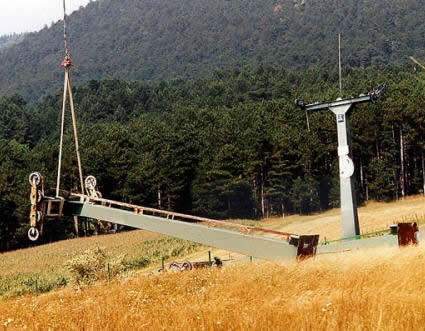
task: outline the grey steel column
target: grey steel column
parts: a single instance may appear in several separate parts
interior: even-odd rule
[[[317,102],[306,105],[301,98],[295,99],[295,104],[301,108],[308,111],[316,111],[326,109],[331,110],[336,116],[337,121],[338,143],[339,170],[340,174],[340,194],[341,206],[342,234],[344,238],[353,237],[360,234],[356,199],[355,194],[353,177],[354,171],[354,165],[350,155],[350,137],[349,114],[351,107],[357,104],[370,102],[375,103],[380,96],[386,91],[386,85],[382,84],[367,95],[362,94],[358,96],[343,100],[340,98],[335,101],[327,103],[321,103]]]
[[[337,123],[338,141],[339,172],[340,176],[340,196],[341,208],[342,230],[342,235],[344,238],[348,237],[352,237],[360,234],[360,230],[357,209],[357,204],[355,194],[353,175],[354,173],[354,165],[350,155],[350,147],[349,114],[352,104],[345,104],[347,105],[334,106],[328,107],[336,116]]]

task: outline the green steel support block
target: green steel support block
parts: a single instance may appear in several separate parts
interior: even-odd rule
[[[398,237],[393,235],[387,235],[383,236],[356,240],[348,240],[337,243],[326,245],[318,246],[317,250],[317,254],[335,253],[340,252],[346,250],[351,250],[367,248],[373,248],[389,246],[398,247]]]
[[[67,212],[77,216],[93,218],[118,224],[162,234],[190,241],[217,248],[235,252],[245,255],[263,259],[285,259],[290,258],[295,259],[297,254],[297,249],[286,242],[278,239],[252,235],[243,234],[235,231],[180,221],[166,219],[149,215],[143,215],[115,208],[110,208],[98,205],[94,205],[89,203],[73,202],[68,202],[66,208]]]

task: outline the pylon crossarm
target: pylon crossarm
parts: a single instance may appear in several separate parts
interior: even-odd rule
[[[243,233],[226,229],[206,226],[201,224],[172,220],[162,217],[144,214],[139,214],[126,210],[94,204],[88,202],[72,201],[68,201],[65,205],[65,214],[70,216],[87,217],[144,230],[171,236],[209,246],[263,259],[280,259],[295,258],[297,255],[297,248],[284,240]]]
[[[121,225],[163,234],[213,247],[227,250],[258,258],[271,259],[278,259],[296,257],[300,259],[307,258],[315,255],[319,241],[319,235],[293,235],[283,232],[205,218],[135,205],[101,198],[100,192],[96,191],[96,179],[92,176],[87,177],[85,184],[87,189],[93,193],[89,195],[61,191],[66,198],[61,197],[51,198],[42,194],[38,195],[37,191],[44,192],[44,189],[39,189],[38,184],[43,182],[40,173],[35,173],[30,176],[30,183],[32,187],[31,201],[34,206],[30,216],[30,224],[31,228],[28,234],[29,238],[34,241],[38,239],[40,226],[42,227],[44,218],[58,218],[66,216],[74,217],[74,225],[78,234],[78,218],[81,217],[117,225]],[[262,235],[254,235],[253,232],[268,233],[279,235],[279,238],[266,237]],[[34,219],[38,210],[42,211],[38,220]]]
[[[220,226],[238,229],[245,233],[257,232],[273,234],[285,238],[288,242],[291,236],[296,234],[285,232],[250,226],[218,220],[202,217],[190,215],[146,207],[136,205],[112,200],[80,194],[71,193],[70,198],[74,197],[81,201],[89,202],[93,204],[99,204],[105,206],[117,208],[125,208],[137,214],[149,214],[173,220],[179,220],[177,219],[188,221],[202,222],[212,226]]]
[[[375,89],[366,95],[362,94],[357,97],[348,98],[346,99],[338,100],[328,103],[321,103],[317,102],[305,105],[302,101],[302,99],[297,99],[296,102],[297,105],[307,110],[316,110],[329,109],[337,107],[350,106],[357,104],[371,102],[375,103],[377,99],[384,94],[387,88],[386,84],[381,84]]]
[[[329,103],[320,103],[318,102],[306,105],[305,107],[306,109],[311,111],[316,110],[329,109],[335,107],[352,105],[356,104],[370,102],[371,98],[370,94],[365,96],[360,96],[357,98],[353,98],[341,100],[339,100]]]

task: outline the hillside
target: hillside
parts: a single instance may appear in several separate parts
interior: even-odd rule
[[[286,214],[310,214],[339,206],[339,178],[338,174],[335,119],[331,112],[322,111],[309,114],[310,132],[306,124],[306,113],[294,106],[294,100],[300,92],[307,101],[335,99],[337,95],[337,75],[325,69],[293,72],[288,72],[281,68],[260,67],[254,70],[218,72],[207,79],[149,83],[114,81],[91,81],[85,86],[74,89],[84,175],[95,174],[104,197],[149,207],[156,207],[194,215],[223,219],[248,218],[255,219]],[[388,84],[388,92],[376,103],[356,107],[351,116],[352,146],[358,202],[362,204],[368,200],[389,201],[407,195],[423,194],[424,124],[424,100],[425,72],[416,71],[410,66],[387,66],[384,70],[355,68],[346,71],[344,77],[344,95],[359,95],[383,82]],[[29,188],[27,175],[38,170],[45,176],[47,188],[55,187],[61,96],[57,94],[46,97],[36,106],[30,106],[18,95],[0,98],[0,160],[0,251],[27,246]],[[66,119],[62,187],[71,190],[78,185],[70,117]],[[61,225],[51,231],[48,223],[45,242],[73,237],[72,224],[59,221]]]
[[[170,239],[142,231],[136,231],[121,234],[74,240],[3,254],[0,260],[0,290],[9,287],[10,293],[2,293],[3,298],[0,302],[0,321],[4,326],[16,329],[27,327],[34,329],[98,329],[113,330],[126,328],[217,329],[267,329],[305,328],[346,330],[363,328],[384,329],[416,329],[424,324],[423,280],[425,272],[422,261],[425,255],[424,246],[401,249],[387,248],[318,256],[302,263],[291,261],[280,263],[265,262],[228,264],[223,268],[161,274],[154,272],[160,265],[160,256],[173,246],[190,247],[182,241],[163,241]],[[149,251],[161,250],[155,263],[139,272],[123,272],[107,283],[105,266],[99,269],[103,276],[93,286],[73,285],[49,293],[34,295],[35,279],[39,280],[39,292],[47,292],[46,279],[61,279],[62,283],[52,287],[64,287],[69,276],[59,273],[66,261],[78,257],[86,248],[102,245],[115,259],[125,252],[140,260]],[[383,227],[390,222],[424,212],[424,197],[415,198],[388,204],[374,202],[360,210],[362,226]],[[294,216],[288,220],[265,220],[262,225],[286,229],[297,223],[299,231],[332,223],[336,226],[339,220],[329,220],[329,214],[310,217]],[[196,261],[205,260],[208,248],[198,246],[166,258],[166,262],[187,260]],[[228,258],[227,252],[213,250],[213,255]],[[6,296],[26,293],[30,295],[11,298]],[[323,235],[334,236],[333,230],[324,231]],[[231,255],[240,261],[240,257]]]
[[[362,233],[370,233],[389,228],[390,225],[399,222],[415,221],[421,224],[425,224],[425,198],[422,196],[413,196],[406,199],[388,203],[370,201],[365,206],[358,208],[359,220]],[[292,233],[315,234],[319,234],[322,240],[333,240],[341,238],[340,209],[333,209],[325,212],[306,216],[292,215],[284,218],[278,217],[267,219],[262,222],[262,226],[272,229],[286,231]]]
[[[197,0],[164,1],[148,0],[99,0],[72,14],[69,20],[72,56],[76,66],[74,70],[74,81],[80,83],[93,79],[157,80],[187,77],[192,78],[204,77],[217,69],[264,65],[280,65],[290,70],[318,66],[336,65],[336,28],[342,27],[344,64],[350,66],[367,66],[406,61],[408,54],[423,58],[425,53],[423,0],[394,1],[390,0],[351,0],[343,1],[341,12],[336,11],[336,0],[296,1],[289,0],[239,1],[217,0],[213,1]],[[23,42],[8,49],[0,55],[0,95],[7,95],[18,91],[33,100],[59,86],[62,79],[60,66],[63,56],[62,23],[58,22],[50,27],[28,35]]]
[[[24,33],[20,34],[16,34],[6,35],[0,36],[0,52],[20,42],[25,38],[26,34]]]

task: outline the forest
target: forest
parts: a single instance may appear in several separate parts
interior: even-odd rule
[[[130,82],[116,80],[90,81],[84,86],[74,88],[75,99],[84,175],[96,175],[103,197],[137,204],[220,219],[235,218],[257,219],[268,216],[296,213],[308,214],[339,206],[336,119],[330,111],[306,112],[295,106],[294,100],[301,95],[306,102],[335,100],[338,96],[338,72],[324,68],[301,71],[288,71],[281,67],[260,67],[248,70],[218,70],[204,79],[179,79],[154,83]],[[375,104],[358,105],[351,113],[352,145],[358,202],[362,203],[369,199],[390,200],[424,192],[425,73],[417,70],[411,65],[393,65],[368,69],[345,67],[343,74],[343,97],[366,93],[382,83],[388,84],[388,92]],[[55,187],[61,101],[61,90],[32,105],[19,94],[0,98],[0,249],[5,250],[28,245],[29,184],[27,178],[30,172],[39,171],[45,176],[47,188]],[[78,191],[78,176],[70,121],[67,117],[62,189]],[[73,237],[71,222],[65,219],[47,224],[45,242]],[[307,115],[310,125],[307,129]]]
[[[13,33],[15,34],[4,35],[0,36],[0,52],[3,50],[8,48],[12,46],[21,42],[25,38],[26,34],[24,33],[19,34]]]
[[[405,63],[410,55],[425,60],[425,23],[424,0],[243,0],[177,0],[97,0],[68,17],[68,35],[70,42],[71,54],[75,64],[73,75],[75,81],[82,85],[92,79],[99,80],[113,79],[157,82],[161,80],[206,78],[217,68],[226,70],[237,68],[244,70],[261,66],[282,66],[290,70],[305,70],[310,67],[335,66],[337,62],[337,31],[341,31],[344,64],[353,67],[363,67]],[[63,23],[59,21],[37,32],[26,35],[23,41],[2,51],[0,55],[0,95],[22,94],[27,101],[34,103],[40,96],[51,94],[62,75],[60,64],[63,57]]]

